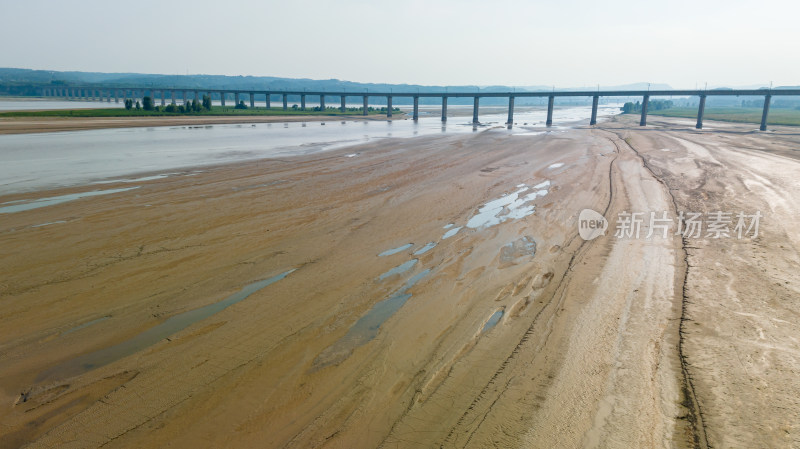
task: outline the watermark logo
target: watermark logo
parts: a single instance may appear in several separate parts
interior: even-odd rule
[[[679,211],[678,216],[673,218],[665,211],[659,213],[653,212],[648,213],[624,211],[618,214],[615,226],[614,237],[632,239],[659,237],[665,239],[672,235],[690,239],[757,238],[759,234],[760,221],[763,216],[759,210],[750,214],[743,212],[734,213],[730,212],[716,211],[705,213]],[[590,209],[583,209],[579,216],[579,234],[585,240],[591,240],[603,235],[608,227],[608,221],[600,214]]]
[[[580,212],[578,220],[579,234],[584,240],[592,240],[602,235],[604,235],[608,227],[608,221],[599,213],[591,209],[585,209]]]

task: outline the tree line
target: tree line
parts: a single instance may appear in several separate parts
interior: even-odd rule
[[[173,102],[165,106],[156,106],[153,97],[147,96],[143,97],[141,102],[128,98],[124,100],[124,105],[127,110],[135,109],[139,110],[174,113],[198,113],[211,110],[211,97],[203,94],[202,101],[191,100],[182,105],[177,105]],[[239,103],[244,106],[243,102]]]
[[[659,110],[668,109],[673,107],[673,100],[648,100],[648,110]],[[638,101],[634,102],[626,102],[621,108],[622,112],[626,114],[630,113],[634,113],[641,112],[642,108],[642,104]]]

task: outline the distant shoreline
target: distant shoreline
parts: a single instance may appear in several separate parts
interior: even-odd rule
[[[211,115],[195,116],[189,115],[128,117],[4,117],[0,114],[0,135],[90,130],[120,128],[178,126],[193,126],[231,124],[250,124],[261,123],[313,121],[318,122],[334,122],[346,120],[379,121],[408,119],[406,115],[398,114],[390,119],[383,115],[347,115],[335,116],[309,115],[259,116],[255,115],[215,116]]]

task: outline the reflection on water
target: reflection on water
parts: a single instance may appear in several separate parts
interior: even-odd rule
[[[428,117],[415,122],[409,119],[392,121],[376,120],[358,120],[342,121],[340,126],[326,126],[320,122],[264,123],[246,126],[236,125],[217,125],[113,129],[32,134],[0,135],[0,195],[68,185],[82,184],[107,178],[127,176],[137,173],[168,171],[188,167],[274,157],[314,153],[390,137],[401,138],[449,133],[474,133],[470,117],[452,117],[444,125],[438,118]],[[555,110],[554,121],[560,125],[578,122],[588,122],[590,107],[569,107]],[[482,126],[477,130],[494,127],[509,133],[529,133],[530,129],[518,126],[505,131],[505,114],[480,115]],[[521,111],[516,114],[517,122],[540,126],[544,124],[546,110],[532,110],[527,112]],[[599,117],[617,114],[619,108],[609,107],[599,109]]]
[[[136,353],[189,326],[201,320],[205,319],[246,298],[258,291],[286,277],[296,270],[292,269],[273,277],[247,285],[238,292],[218,302],[173,316],[162,323],[151,328],[127,340],[115,345],[82,355],[64,362],[40,373],[37,377],[36,382],[60,380],[79,375]]]

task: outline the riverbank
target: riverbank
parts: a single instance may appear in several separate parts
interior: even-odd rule
[[[114,193],[2,215],[0,350],[0,447],[74,445],[84,447],[378,447],[383,446],[464,447],[661,447],[792,446],[800,443],[796,425],[800,347],[794,341],[800,282],[795,272],[800,236],[794,226],[800,193],[793,179],[800,162],[779,155],[796,150],[799,138],[792,132],[751,133],[750,127],[698,132],[664,118],[641,130],[633,117],[619,117],[601,126],[517,136],[498,130],[378,141],[319,154],[215,166],[202,171],[103,184]],[[659,238],[616,239],[614,222],[621,211],[664,211],[673,216],[682,211],[761,211],[765,214],[758,239],[731,240]],[[587,243],[577,235],[577,214],[588,206],[611,220],[607,235]],[[98,190],[97,185],[4,196],[0,202],[28,201]],[[153,341],[150,329],[167,332]]]
[[[106,118],[92,117],[71,118],[67,117],[4,117],[0,114],[0,134],[18,134],[102,129],[169,126],[193,126],[227,124],[238,124],[292,122],[317,122],[343,120],[367,120],[380,121],[409,119],[405,115],[397,114],[390,119],[383,115],[348,115],[332,116],[310,115],[270,116],[165,116],[153,117],[110,117]]]
[[[712,120],[739,123],[745,123],[760,124],[763,112],[763,108],[706,108],[704,112],[704,120]],[[796,126],[800,126],[800,110],[790,109],[771,108],[768,117],[768,125]],[[698,112],[697,108],[670,108],[667,109],[648,111],[648,115],[681,118],[696,118]]]

